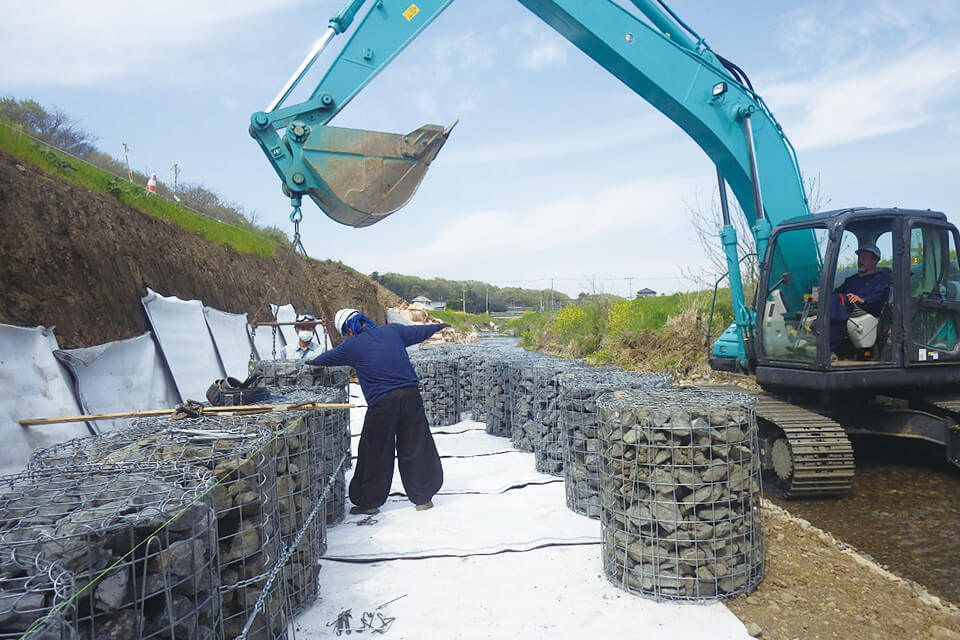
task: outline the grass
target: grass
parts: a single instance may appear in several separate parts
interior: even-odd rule
[[[703,291],[569,307],[553,312],[528,313],[508,323],[504,330],[520,337],[523,347],[566,357],[583,357],[594,364],[615,364],[626,368],[665,371],[678,376],[685,376],[706,367],[707,347],[704,342],[710,311],[712,291]],[[732,321],[732,307],[728,290],[719,292],[711,331],[715,337]]]
[[[430,310],[430,315],[442,321],[450,324],[456,329],[460,331],[476,331],[490,328],[496,324],[493,317],[488,314],[473,314],[450,310]]]
[[[276,249],[285,244],[281,239],[249,227],[227,224],[198,214],[175,203],[149,193],[141,186],[115,176],[39,142],[7,126],[0,126],[0,148],[22,162],[28,163],[92,192],[104,195],[111,195],[121,202],[146,214],[177,225],[210,241],[226,245],[238,252],[272,257]]]

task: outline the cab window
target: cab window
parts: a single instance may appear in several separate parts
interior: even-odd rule
[[[918,361],[937,360],[939,351],[956,352],[960,346],[960,321],[957,309],[947,303],[960,302],[960,272],[955,235],[946,228],[933,225],[915,224],[910,232],[909,286],[913,309],[911,321],[911,332],[916,349],[911,358]]]

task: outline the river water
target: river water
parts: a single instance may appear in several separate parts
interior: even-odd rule
[[[932,593],[955,604],[960,602],[960,469],[945,462],[943,448],[919,441],[901,439],[863,436],[853,438],[856,463],[856,473],[851,493],[844,498],[827,500],[786,500],[770,495],[766,496],[780,506],[855,547],[895,573],[924,585]]]

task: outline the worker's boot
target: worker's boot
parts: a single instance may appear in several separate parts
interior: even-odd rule
[[[427,501],[426,503],[420,504],[415,507],[417,511],[424,511],[433,508],[433,504],[432,501]]]
[[[378,513],[378,508],[374,507],[369,508],[365,508],[357,506],[353,506],[350,510],[350,514],[357,515],[372,515]]]

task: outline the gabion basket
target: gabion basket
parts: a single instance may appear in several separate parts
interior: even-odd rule
[[[504,437],[512,437],[513,413],[514,402],[511,384],[515,369],[534,358],[525,352],[519,354],[494,351],[492,355],[484,360],[483,380],[482,384],[483,394],[483,415],[486,425],[486,431],[492,435]]]
[[[344,470],[350,465],[341,465],[342,460],[350,461],[351,447],[350,418],[348,409],[316,409],[308,412],[306,416],[307,425],[311,432],[321,434],[323,445],[315,461],[319,465],[312,474],[319,494],[331,476],[335,476],[334,483],[325,500],[325,514],[324,519],[327,525],[332,526],[342,521],[345,516],[346,491]],[[349,397],[343,389],[338,387],[315,387],[311,388],[289,387],[280,387],[270,390],[278,394],[276,398],[283,403],[300,403],[307,402],[344,404],[349,402]]]
[[[128,430],[73,440],[33,453],[30,468],[68,468],[80,462],[91,464],[127,464],[158,463],[191,465],[212,473],[218,482],[213,492],[223,600],[223,632],[229,639],[240,633],[260,591],[258,585],[275,565],[280,554],[277,463],[273,450],[276,440],[269,416],[207,417],[178,420],[154,418],[135,421]],[[272,607],[259,615],[252,630],[264,638],[286,638],[287,611],[281,609],[287,597],[280,582],[269,596]]]
[[[601,441],[599,429],[599,418],[596,401],[602,394],[620,390],[669,388],[672,384],[672,377],[668,374],[643,372],[630,372],[611,367],[597,367],[565,372],[556,377],[559,396],[559,423],[558,428],[563,459],[563,473],[567,507],[576,513],[599,520],[601,513],[600,488],[600,459]]]
[[[410,351],[411,363],[420,381],[420,390],[427,422],[430,427],[448,426],[460,421],[460,413],[458,402],[458,386],[457,359],[452,355],[427,349],[420,349]]]
[[[256,365],[252,375],[260,376],[260,384],[269,387],[328,387],[348,389],[351,368],[346,366],[317,367],[298,360],[261,360]]]
[[[38,470],[0,477],[0,547],[5,555],[13,551],[21,558],[38,555],[54,561],[74,577],[76,592],[67,599],[70,615],[75,616],[76,637],[86,640],[185,638],[222,638],[216,530],[213,509],[213,478],[206,470],[171,465],[139,464],[135,466]]]
[[[530,381],[533,389],[533,413],[532,420],[533,428],[526,434],[535,455],[535,468],[539,472],[562,477],[564,460],[562,441],[559,429],[559,376],[566,372],[577,371],[584,368],[583,362],[579,360],[548,359],[532,368]],[[517,436],[517,428],[515,423],[513,435]]]
[[[763,578],[763,544],[760,514],[760,471],[754,399],[741,394],[681,389],[669,391],[620,391],[598,398],[602,444],[601,481],[602,508],[602,553],[605,574],[612,582],[630,592],[662,600],[707,600],[735,595],[755,588]]]
[[[57,564],[48,560],[38,553],[31,553],[27,548],[0,548],[0,640],[16,639],[33,640],[75,640],[79,635],[73,598],[75,593],[74,577]]]

